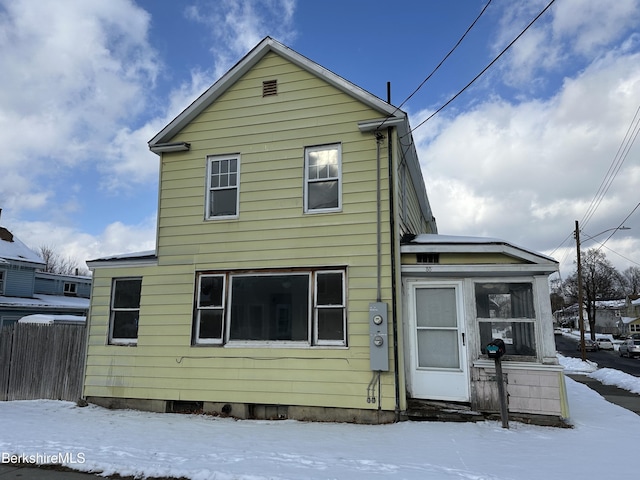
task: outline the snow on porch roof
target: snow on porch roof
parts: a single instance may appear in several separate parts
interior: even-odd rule
[[[500,253],[524,260],[531,263],[542,264],[553,264],[558,265],[558,261],[551,257],[513,244],[501,239],[488,237],[459,236],[434,234],[421,234],[409,239],[404,240],[401,249],[401,253],[424,252],[426,251],[434,253]]]

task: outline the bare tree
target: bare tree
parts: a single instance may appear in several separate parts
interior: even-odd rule
[[[86,269],[78,267],[77,262],[71,257],[64,257],[52,247],[47,245],[42,245],[35,250],[45,262],[44,272],[68,275],[87,275]]]
[[[596,301],[618,299],[624,296],[624,280],[621,274],[616,270],[603,252],[595,248],[581,254],[582,262],[583,306],[586,310],[590,329],[591,338],[595,341],[596,310]],[[578,298],[577,277],[577,271],[566,282],[566,287],[572,297]]]
[[[622,272],[622,274],[626,282],[627,293],[633,295],[638,295],[640,292],[640,267],[636,266],[630,266]]]

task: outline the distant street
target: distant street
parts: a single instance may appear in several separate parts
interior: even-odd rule
[[[640,358],[624,358],[620,357],[617,351],[605,350],[600,350],[596,352],[586,352],[587,359],[597,363],[599,367],[616,369],[634,376],[640,377]],[[578,340],[562,335],[556,335],[555,338],[557,351],[566,357],[572,357],[581,358],[581,352],[577,350]]]

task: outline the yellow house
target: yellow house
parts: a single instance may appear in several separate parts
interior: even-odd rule
[[[94,273],[83,397],[96,404],[164,411],[196,410],[245,418],[289,418],[377,423],[401,420],[411,414],[410,400],[454,401],[463,408],[480,407],[492,411],[489,365],[478,345],[486,339],[469,323],[462,332],[475,350],[458,349],[468,393],[455,398],[419,391],[415,371],[434,371],[432,366],[413,366],[411,349],[422,352],[421,321],[415,322],[416,277],[432,272],[421,263],[432,247],[417,243],[425,235],[438,238],[406,113],[363,90],[276,41],[267,37],[151,140],[148,147],[160,157],[160,183],[156,250],[88,261]],[[515,258],[516,270],[529,263],[539,265],[538,271],[528,270],[526,279],[535,285],[536,307],[544,304],[541,277],[558,267],[552,260],[528,252]],[[514,258],[497,251],[472,260],[500,269]],[[557,368],[546,350],[540,348],[525,360],[537,368]],[[535,317],[535,333],[539,346],[549,340],[539,317]],[[563,417],[562,409],[555,406],[532,413]],[[482,402],[475,401],[474,393],[483,381]],[[465,262],[470,256],[453,255],[454,262]]]

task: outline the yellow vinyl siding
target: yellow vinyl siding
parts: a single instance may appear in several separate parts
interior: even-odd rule
[[[326,406],[374,409],[378,405],[367,403],[367,386],[372,376],[369,365],[368,303],[376,300],[376,137],[359,132],[357,123],[382,115],[271,52],[170,141],[190,143],[190,151],[162,154],[158,231],[158,267],[96,269],[85,392],[89,396]],[[191,346],[196,271],[333,266],[347,269],[347,347],[235,346]],[[339,142],[342,147],[342,212],[304,214],[304,147]],[[138,346],[106,346],[111,282],[113,276],[143,276]],[[237,219],[205,220],[207,155],[239,154],[239,215]],[[381,149],[383,300],[391,305],[387,147]],[[385,410],[393,410],[395,399],[392,372],[382,375],[382,405]],[[262,80],[278,80],[278,96],[262,98]]]
[[[407,168],[406,175],[405,189],[404,193],[406,196],[405,204],[406,210],[403,215],[404,221],[401,226],[403,233],[407,232],[412,234],[429,233],[435,233],[428,230],[427,226],[420,207],[417,194],[409,173]],[[401,184],[399,188],[403,188]]]

